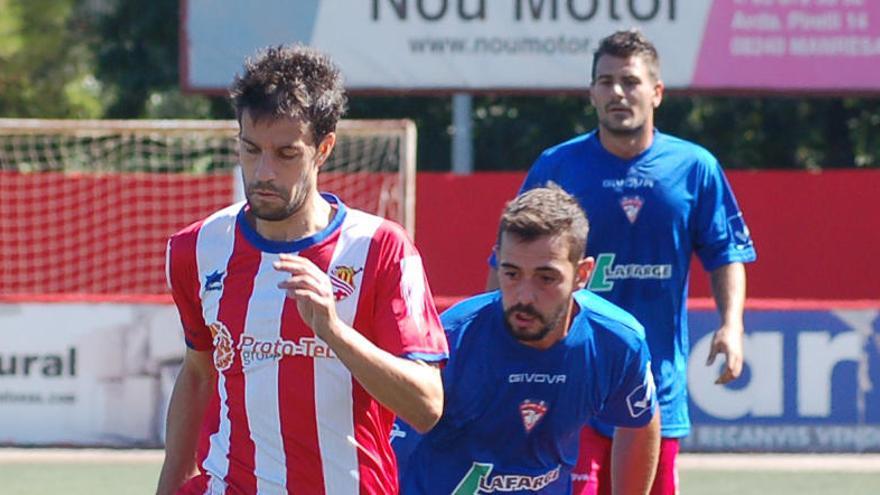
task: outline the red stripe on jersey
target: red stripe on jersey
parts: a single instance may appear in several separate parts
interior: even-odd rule
[[[207,490],[209,477],[203,473],[188,480],[177,490],[176,495],[204,495]]]
[[[379,495],[391,493],[399,493],[396,458],[390,446],[389,440],[391,427],[395,417],[393,413],[378,402],[352,377],[354,406],[353,416],[355,427],[355,438],[359,447],[357,451],[360,479],[360,494]]]
[[[200,296],[201,286],[197,269],[197,257],[196,253],[198,232],[205,221],[199,221],[185,228],[170,238],[169,242],[168,265],[167,270],[173,298],[177,307],[187,343],[192,348],[198,350],[209,350],[213,345],[201,311]]]
[[[307,414],[303,412],[316,410],[315,397],[315,379],[313,362],[314,358],[301,356],[283,358],[279,362],[279,386],[280,418],[287,469],[287,488],[289,493],[305,493],[322,495],[325,484],[322,466],[322,456],[318,436],[317,417],[313,414]],[[281,335],[283,339],[297,342],[302,338],[314,338],[315,334],[302,319],[297,309],[295,300],[288,298],[283,305]],[[337,232],[328,240],[299,253],[299,255],[310,260],[322,271],[326,271],[333,253]]]
[[[218,432],[220,421],[220,397],[217,390],[217,383],[215,378],[212,395],[209,402],[203,419],[199,441],[197,451],[198,467],[203,476],[207,474],[203,466],[204,461],[207,457],[210,447],[210,436]],[[203,488],[201,493],[205,493]]]
[[[389,437],[395,415],[373,398],[353,377],[353,414],[355,426],[355,439],[360,447],[357,451],[360,477],[360,494],[370,494],[397,493],[399,489],[397,473],[396,459],[390,446]],[[398,331],[384,332],[376,325],[389,324],[388,330],[396,330],[398,322],[380,322],[376,320],[376,304],[383,304],[379,290],[385,288],[384,276],[390,275],[396,279],[393,283],[397,287],[399,278],[399,269],[388,270],[392,267],[381,265],[390,259],[395,260],[400,258],[393,243],[389,246],[388,240],[395,238],[387,232],[389,224],[384,221],[373,237],[364,268],[364,281],[369,276],[373,278],[374,283],[364,284],[360,296],[354,327],[364,334],[367,338],[392,354],[399,354],[402,350],[398,338],[391,348],[387,347],[388,339],[382,339],[383,334],[393,333],[397,336]]]
[[[257,489],[255,471],[255,449],[249,426],[245,398],[245,378],[240,352],[234,352],[233,364],[225,371],[227,403],[230,426],[229,452],[226,454],[230,464],[225,480],[234,493],[255,493]],[[228,262],[224,286],[230,289],[224,290],[220,300],[218,319],[228,328],[233,342],[240,342],[245,325],[248,305],[253,289],[253,284],[260,265],[261,253],[248,243],[240,231],[240,227],[236,226],[233,253]]]

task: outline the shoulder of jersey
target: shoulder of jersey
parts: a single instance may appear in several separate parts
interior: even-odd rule
[[[467,298],[457,303],[443,312],[440,316],[442,324],[447,331],[452,328],[457,327],[464,323],[473,319],[497,301],[500,293],[497,291],[492,291]]]
[[[195,222],[185,227],[171,236],[173,238],[181,238],[191,236],[197,236],[199,231],[206,225],[213,222],[224,220],[234,222],[239,212],[244,205],[244,201],[242,201],[223,208],[202,219]]]
[[[542,158],[563,158],[574,152],[580,150],[591,139],[595,136],[595,130],[587,133],[580,135],[546,149],[542,154]]]
[[[342,226],[343,229],[350,228],[356,225],[362,225],[366,223],[377,225],[373,236],[375,238],[381,238],[385,240],[400,240],[409,239],[409,235],[403,227],[394,221],[354,208],[348,207],[346,214],[346,219]]]
[[[656,135],[657,142],[670,151],[683,154],[691,154],[696,159],[696,163],[711,164],[717,163],[717,159],[709,150],[698,144],[688,140],[667,134],[662,133],[658,131]]]
[[[619,306],[588,290],[582,289],[574,293],[575,300],[591,322],[620,334],[627,335],[634,335],[643,339],[645,334],[643,325],[631,314]]]

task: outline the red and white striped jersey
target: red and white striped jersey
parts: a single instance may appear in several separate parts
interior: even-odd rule
[[[198,454],[201,475],[186,485],[198,493],[396,494],[398,468],[388,440],[395,416],[367,393],[328,347],[300,318],[295,301],[276,285],[290,275],[272,268],[280,253],[294,253],[309,259],[328,274],[334,288],[338,316],[379,347],[396,356],[435,362],[447,359],[448,348],[417,250],[397,224],[348,207],[332,195],[323,196],[337,207],[335,217],[324,231],[290,243],[265,240],[243,219],[246,207],[242,202],[224,209],[170,237],[168,251],[167,276],[182,322],[188,347],[197,350],[212,350],[217,374],[216,392],[204,420]]]

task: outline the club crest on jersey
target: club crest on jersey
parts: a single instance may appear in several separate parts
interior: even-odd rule
[[[519,409],[524,427],[527,433],[531,431],[545,415],[549,408],[544,401],[540,401],[536,402],[526,399],[519,405]]]
[[[363,268],[356,269],[350,266],[341,265],[335,267],[330,271],[329,275],[335,299],[339,301],[352,295],[356,287],[355,280],[356,275],[363,271]]]
[[[628,220],[633,225],[637,219],[644,202],[644,200],[639,196],[622,196],[619,202]]]
[[[213,357],[215,368],[219,371],[225,371],[231,366],[234,357],[233,340],[228,328],[222,323],[218,321],[210,324],[208,327],[212,335],[214,348]]]
[[[222,280],[225,273],[219,270],[215,270],[215,271],[211,273],[206,275],[205,284],[205,291],[219,291],[223,289]]]

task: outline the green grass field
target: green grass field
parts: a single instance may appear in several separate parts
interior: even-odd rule
[[[691,455],[688,462],[682,462],[681,477],[681,494],[689,495],[880,495],[880,463],[875,455],[855,470],[844,465],[837,472],[834,465],[814,460],[799,463],[796,459],[787,461],[777,469],[765,462],[763,456],[738,456],[734,467],[728,463],[723,469],[713,468],[725,462],[702,462],[695,456]],[[25,451],[23,456],[6,455],[0,456],[0,493],[11,495],[43,495],[51,493],[62,493],[66,495],[92,495],[109,494],[120,495],[153,494],[161,460],[159,453],[131,456],[122,451],[116,454],[112,451],[101,456],[83,455],[73,451],[62,459],[55,456],[37,456]]]
[[[842,472],[757,471],[741,471],[681,470],[681,495],[699,494],[716,495],[880,495],[880,473]]]

